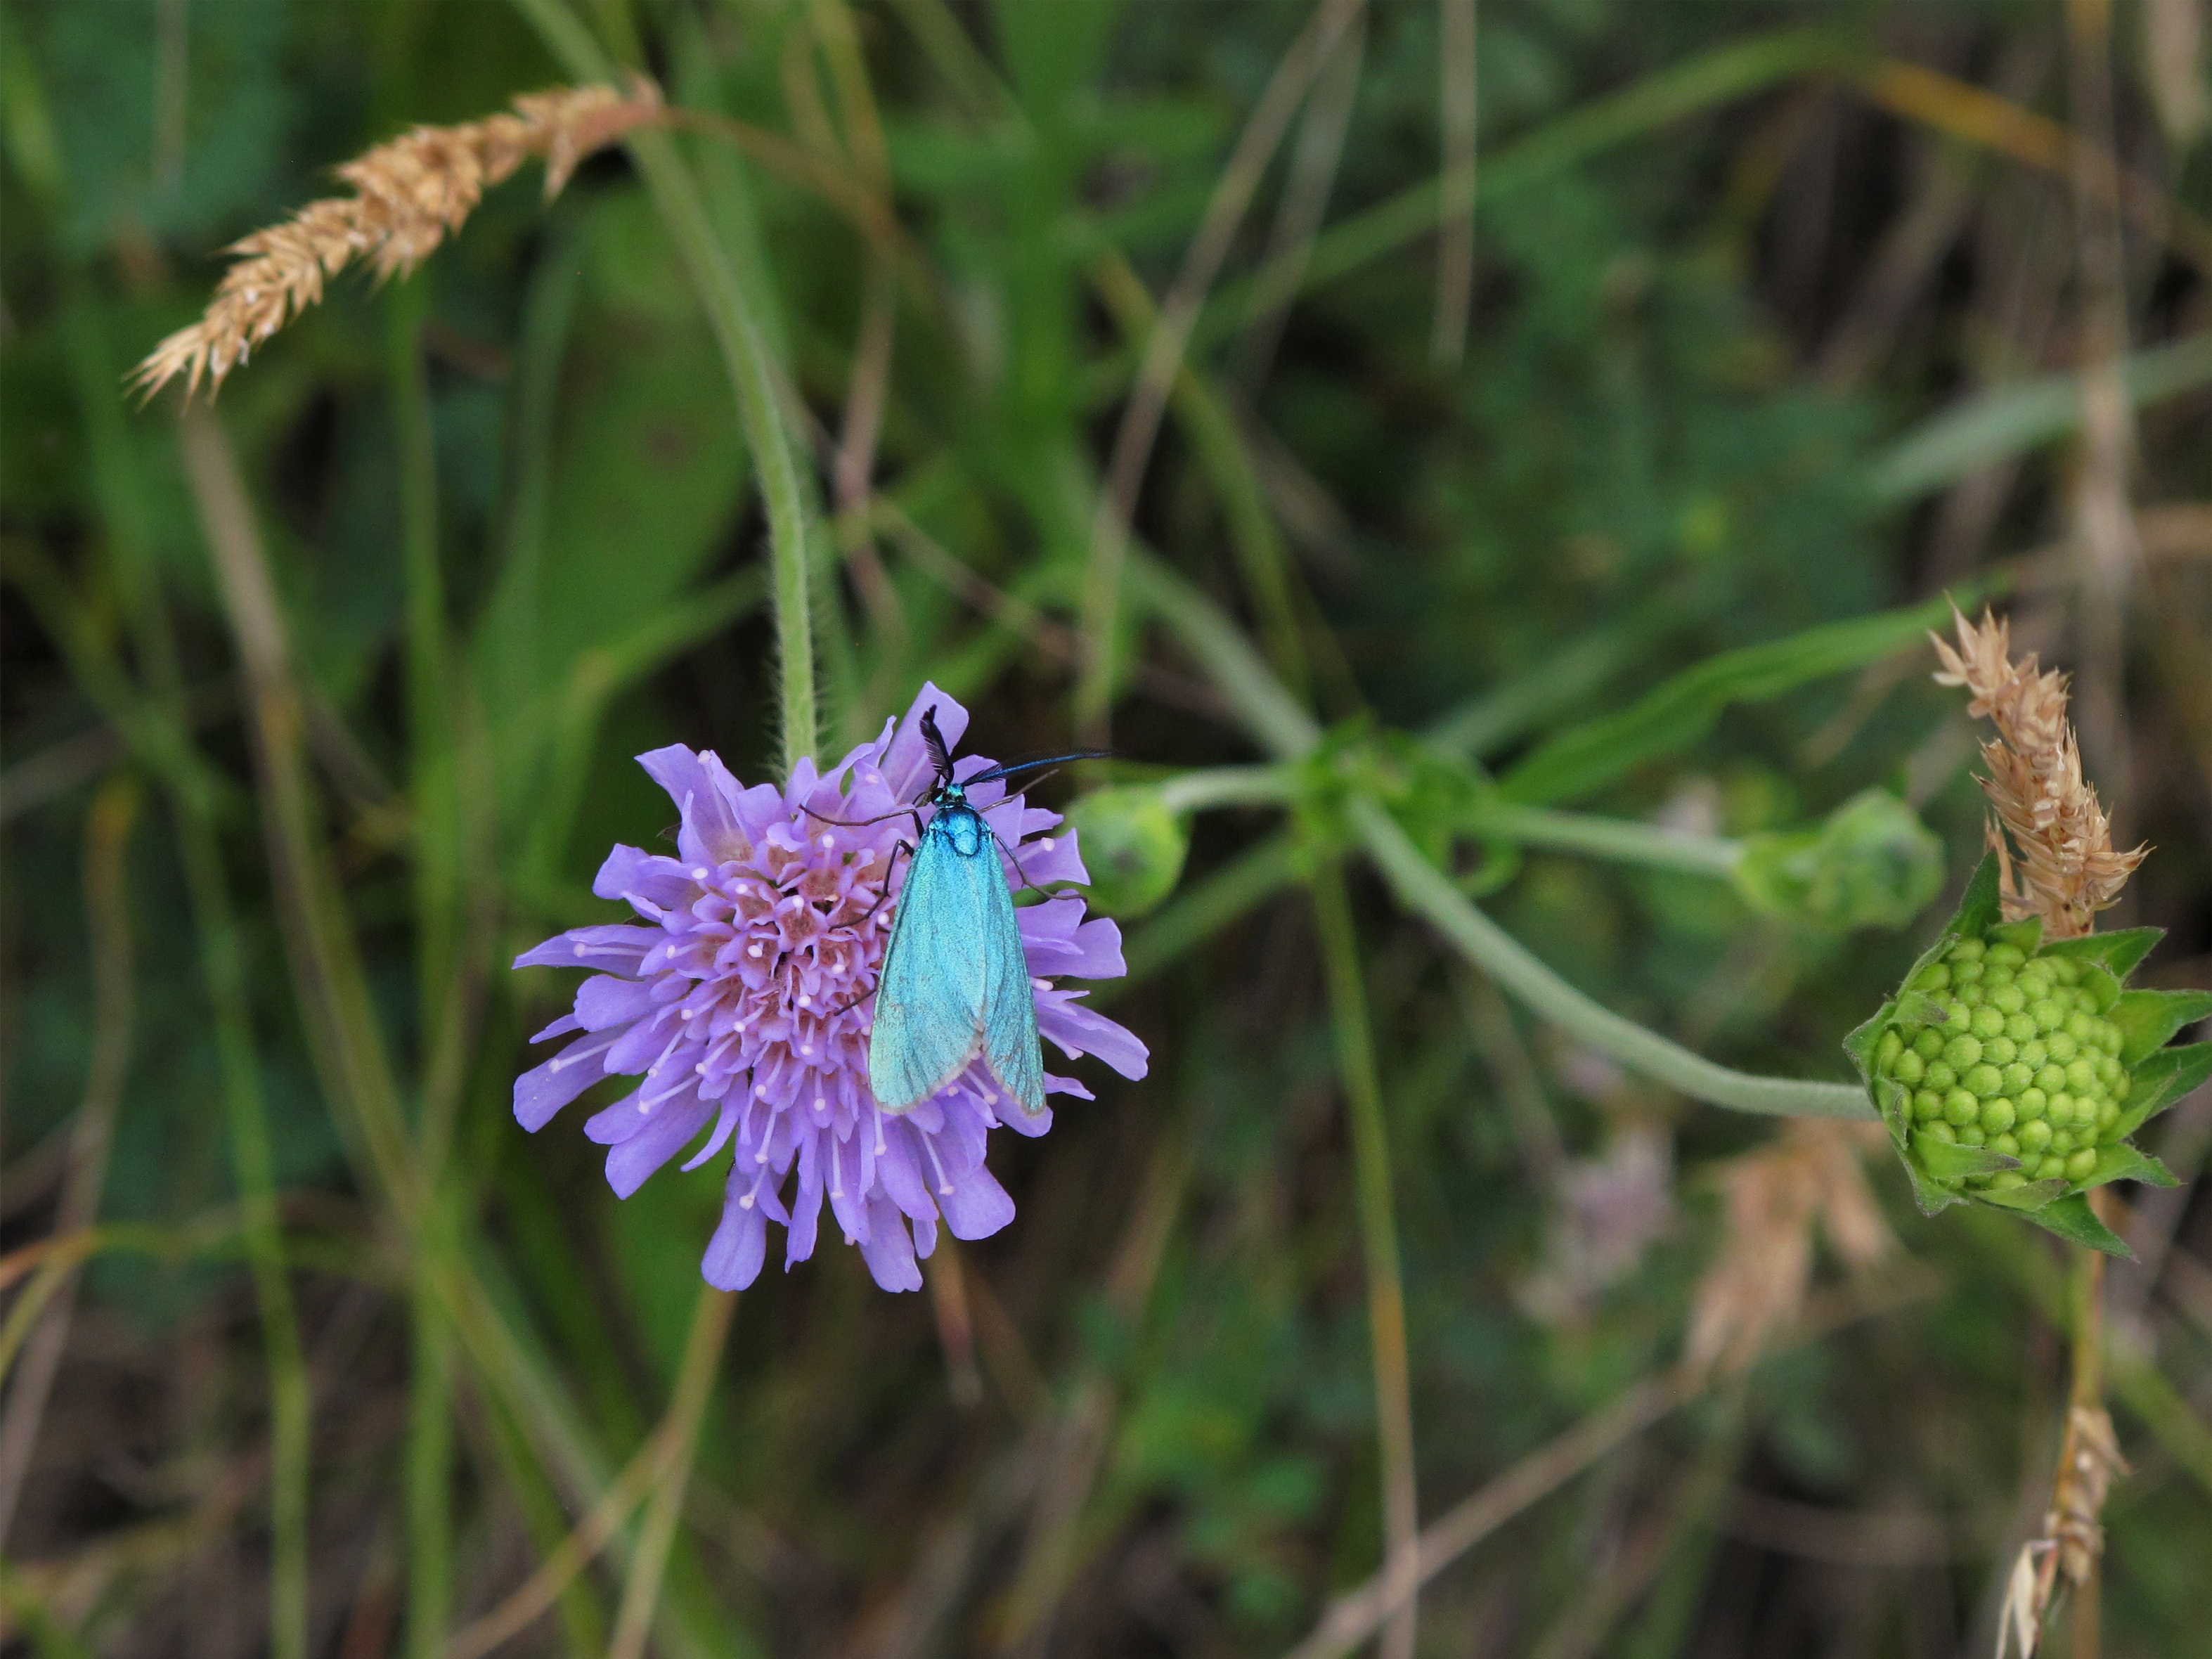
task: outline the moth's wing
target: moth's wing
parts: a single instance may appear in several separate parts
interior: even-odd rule
[[[962,857],[952,846],[941,814],[925,830],[900,895],[892,935],[878,983],[870,1047],[870,1085],[878,1103],[887,1112],[905,1113],[950,1083],[981,1052],[986,960],[982,946],[988,895],[972,867],[987,860]],[[993,859],[990,872],[1005,887]]]
[[[987,866],[988,879],[983,936],[987,986],[982,1007],[984,1054],[990,1070],[1026,1114],[1036,1117],[1046,1110],[1043,1073],[1033,988],[1014,907],[995,846],[988,845],[973,862]]]

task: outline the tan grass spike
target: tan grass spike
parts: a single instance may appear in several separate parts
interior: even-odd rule
[[[134,372],[131,383],[147,398],[174,378],[184,376],[188,398],[205,382],[211,393],[262,343],[323,296],[325,281],[355,262],[367,262],[380,281],[409,273],[466,219],[486,191],[513,175],[527,158],[544,160],[547,199],[558,193],[583,159],[635,128],[665,118],[658,88],[639,79],[627,94],[605,87],[562,88],[514,98],[513,112],[451,127],[418,126],[337,169],[354,195],[313,201],[283,223],[249,235],[227,250],[234,258],[201,319],[165,338]]]

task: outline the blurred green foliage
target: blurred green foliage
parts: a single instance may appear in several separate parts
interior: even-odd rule
[[[619,151],[591,160],[551,204],[534,170],[493,192],[445,248],[381,291],[348,274],[224,388],[302,692],[311,805],[411,1133],[428,1122],[440,1032],[466,1011],[445,1233],[410,1234],[332,1084],[329,1038],[310,1008],[210,546],[179,456],[173,396],[133,408],[125,371],[211,292],[222,248],[331,187],[328,169],[411,123],[471,120],[564,79],[534,21],[559,7],[430,0],[26,0],[0,15],[0,605],[5,605],[5,1249],[48,1231],[96,1023],[82,905],[82,817],[100,778],[135,769],[170,789],[130,849],[137,975],[127,1085],[99,1213],[180,1228],[236,1199],[180,787],[157,754],[161,721],[188,738],[238,915],[246,1012],[296,1286],[317,1437],[313,1444],[313,1650],[380,1655],[410,1637],[403,1585],[434,1535],[403,1498],[400,1443],[421,1328],[410,1323],[426,1262],[481,1288],[457,1317],[452,1455],[438,1488],[459,1628],[518,1586],[660,1419],[695,1307],[696,1265],[720,1200],[713,1169],[660,1176],[618,1205],[568,1122],[523,1136],[507,1114],[524,1037],[567,994],[551,974],[502,967],[547,932],[609,916],[589,878],[607,845],[653,845],[669,816],[629,757],[672,740],[717,749],[742,779],[778,755],[763,514],[714,341],[657,212]],[[2004,3],[1646,7],[1612,0],[1489,0],[1480,8],[1477,129],[1517,170],[1476,215],[1477,269],[1463,362],[1431,358],[1434,215],[1312,285],[1279,315],[1252,310],[1249,278],[1300,227],[1346,223],[1438,173],[1439,6],[1392,0],[1363,10],[1339,155],[1310,105],[1263,173],[1137,501],[1137,552],[1157,557],[1259,641],[1345,763],[1558,974],[1647,1026],[1732,1065],[1788,1077],[1844,1077],[1842,1036],[1881,1003],[1981,844],[1956,696],[1929,685],[1918,649],[1941,595],[2018,593],[2021,635],[2082,669],[2090,756],[2129,831],[2158,842],[2130,918],[2174,930],[2149,971],[2203,984],[2212,945],[2202,543],[2137,576],[2120,654],[2069,629],[2080,588],[2014,556],[2060,540],[2079,413],[2001,404],[2008,388],[2073,366],[2068,181],[1875,113],[1822,64],[1884,53],[1942,68],[2067,119],[2066,38],[2056,14]],[[1269,757],[1237,720],[1218,660],[1133,600],[1115,641],[1114,783],[1074,806],[1103,908],[1128,917],[1137,981],[1101,990],[1153,1048],[1140,1086],[1085,1070],[1052,1134],[995,1149],[1021,1214],[932,1293],[887,1300],[842,1248],[745,1295],[706,1418],[655,1631],[666,1653],[1267,1653],[1288,1648],[1378,1564],[1382,1537],[1365,1280],[1329,1004],[1279,803],[1244,798],[1179,817],[1158,780]],[[977,711],[972,748],[1006,757],[1067,748],[1081,601],[1107,462],[1142,332],[1117,305],[1115,271],[1167,294],[1245,122],[1309,13],[1228,0],[594,0],[572,15],[678,105],[775,134],[783,150],[703,124],[678,137],[715,235],[787,379],[787,416],[808,468],[825,747],[869,736],[933,678]],[[2063,1393],[2057,1257],[1975,1223],[1928,1222],[1892,1167],[1869,1173],[1929,1289],[1779,1358],[1604,1456],[1431,1585],[1423,1652],[1944,1655],[1986,1649]],[[1768,1145],[1749,1120],[1695,1107],[1508,1005],[1351,862],[1405,1279],[1421,1514],[1430,1519],[1676,1358],[1697,1286],[1728,1241],[1728,1161]],[[261,1651],[268,1407],[254,1304],[234,1244],[212,1258],[96,1260],[9,1546],[27,1607],[94,1651]],[[2108,1510],[2107,1651],[2211,1654],[2199,1571],[2212,1547],[2203,1105],[2175,1115],[2192,1207],[2147,1212],[2178,1291],[2115,1276],[2134,1382],[2115,1374],[2122,1437],[2136,1468]],[[2142,406],[2136,489],[2143,501],[2191,506],[2212,492],[2201,376],[2170,373]],[[2138,9],[2116,41],[2120,154],[2187,208],[2206,207],[2203,139],[2165,125],[2137,70]],[[2138,342],[2200,348],[2209,313],[2203,271],[2142,235],[2127,254]],[[593,1651],[616,1623],[637,1523],[509,1651]],[[888,307],[880,436],[858,502],[840,493],[871,306]],[[872,189],[863,134],[879,123],[898,240],[860,229],[789,157]],[[404,550],[424,504],[445,638],[428,645]],[[56,1563],[106,1560],[110,1541],[155,1540],[65,1598]],[[435,708],[410,705],[410,652],[444,649]],[[173,678],[139,624],[149,591],[173,629]],[[1835,342],[1870,326],[1876,347],[1845,373]],[[1325,779],[1293,821],[1326,830]],[[240,1495],[212,1514],[194,1494],[228,1480]]]

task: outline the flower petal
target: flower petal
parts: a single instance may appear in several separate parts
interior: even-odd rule
[[[1036,1012],[1040,1033],[1072,1056],[1094,1054],[1127,1079],[1141,1079],[1148,1072],[1149,1051],[1146,1045],[1126,1028],[1083,1006],[1076,999],[1086,994],[1054,989],[1037,994]]]
[[[600,1060],[611,1040],[602,1036],[586,1036],[516,1079],[513,1099],[514,1115],[522,1127],[533,1133],[605,1074]]]
[[[715,1109],[712,1103],[701,1100],[693,1092],[659,1105],[645,1128],[612,1148],[606,1160],[606,1177],[618,1197],[628,1198],[702,1128]]]
[[[708,1283],[726,1291],[746,1289],[756,1280],[764,1261],[767,1219],[757,1203],[748,1206],[743,1201],[752,1178],[749,1171],[733,1170],[727,1188],[720,1218],[702,1261],[702,1273]]]
[[[972,1241],[990,1236],[1012,1221],[1016,1209],[1011,1198],[985,1167],[978,1164],[951,1177],[951,1193],[938,1194],[937,1202],[948,1228],[956,1238]]]
[[[908,1232],[899,1212],[887,1199],[878,1195],[867,1204],[871,1231],[860,1237],[863,1255],[875,1283],[888,1291],[919,1291],[922,1283]]]

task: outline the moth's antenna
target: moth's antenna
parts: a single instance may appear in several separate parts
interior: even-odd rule
[[[1076,761],[1113,758],[1111,750],[1098,750],[1080,751],[1006,764],[992,768],[964,781],[967,786],[1002,780],[1039,769]]]

